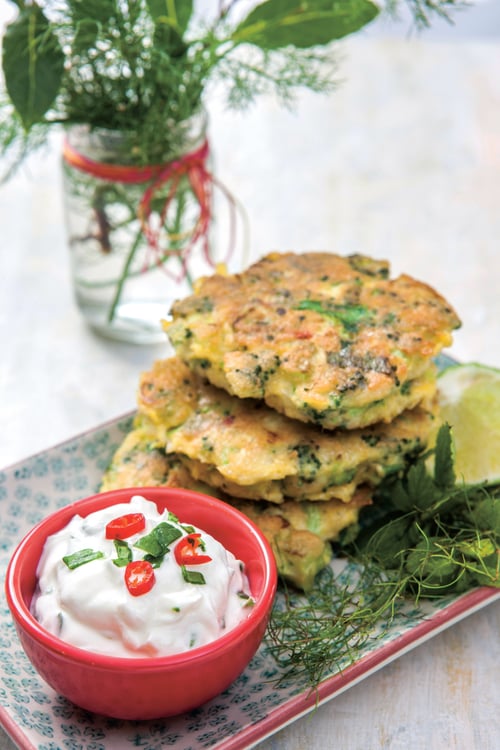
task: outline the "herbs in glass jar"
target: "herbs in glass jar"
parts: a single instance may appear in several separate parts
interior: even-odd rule
[[[193,0],[77,0],[34,2],[11,0],[18,13],[7,26],[3,41],[4,91],[0,93],[0,144],[6,177],[45,141],[50,130],[63,125],[67,136],[63,152],[68,229],[77,303],[92,326],[114,337],[143,341],[162,337],[158,319],[166,314],[171,301],[189,291],[191,279],[229,259],[233,247],[237,202],[214,177],[207,136],[205,109],[209,83],[220,81],[230,107],[241,107],[267,91],[289,104],[301,88],[323,93],[333,88],[332,42],[359,31],[376,18],[381,7],[370,0],[267,0],[259,3],[231,0],[194,5]],[[228,243],[217,256],[210,242],[214,189],[221,189],[227,208]],[[455,0],[407,0],[418,24],[425,25],[433,14],[446,12],[456,4]],[[398,0],[386,0],[383,10],[397,12]]]

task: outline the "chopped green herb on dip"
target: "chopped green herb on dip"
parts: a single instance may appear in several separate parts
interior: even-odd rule
[[[129,502],[108,507],[83,518],[76,515],[66,527],[47,539],[37,570],[38,586],[32,605],[32,612],[42,626],[65,641],[86,650],[112,655],[137,657],[176,654],[215,640],[248,616],[248,602],[252,603],[248,582],[241,562],[210,535],[190,525],[182,524],[167,510],[160,514],[155,504],[136,494]]]

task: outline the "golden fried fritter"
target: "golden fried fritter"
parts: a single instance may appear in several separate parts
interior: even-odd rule
[[[381,421],[388,422],[403,411],[414,407],[421,401],[420,382],[432,358],[452,342],[451,332],[461,324],[457,315],[447,302],[429,286],[406,275],[390,279],[388,263],[357,255],[342,257],[334,254],[309,252],[302,254],[289,253],[268,255],[241,274],[226,276],[217,274],[199,281],[194,294],[174,304],[172,308],[172,322],[165,324],[168,336],[176,352],[195,372],[240,398],[264,399],[268,405],[290,417],[327,428],[358,428]]]
[[[213,489],[191,477],[189,473],[177,456],[173,455],[166,455],[164,447],[158,439],[152,436],[149,432],[139,428],[134,428],[126,436],[116,451],[101,481],[100,488],[101,492],[122,488],[156,486],[164,486],[189,489],[211,495],[218,496]]]
[[[334,500],[322,504],[286,502],[278,506],[263,502],[238,501],[193,479],[185,467],[174,454],[168,456],[159,443],[141,428],[135,428],[127,435],[115,454],[111,463],[102,480],[100,491],[129,487],[165,486],[180,487],[214,495],[231,504],[250,517],[262,531],[271,544],[280,574],[296,586],[305,590],[311,587],[316,574],[329,563],[332,554],[329,540],[335,540],[342,529],[356,522],[360,507],[371,502],[370,493],[364,487],[349,504]]]
[[[170,453],[175,453],[188,469],[191,476],[234,497],[280,503],[287,499],[325,501],[335,498],[349,503],[360,485],[376,486],[388,474],[401,469],[408,458],[423,449],[434,420],[432,413],[421,407],[403,413],[389,424],[378,424],[357,430],[328,432],[288,418],[266,406],[262,401],[239,399],[211,385],[191,371],[178,357],[155,362],[150,371],[141,376],[138,398],[138,408],[143,427]],[[435,393],[435,375],[428,367],[426,389],[431,403]]]

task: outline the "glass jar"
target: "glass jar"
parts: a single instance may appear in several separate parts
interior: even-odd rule
[[[144,167],[136,164],[129,134],[105,129],[91,129],[85,125],[73,126],[67,130],[63,156],[63,182],[65,211],[71,262],[71,271],[77,305],[91,327],[105,336],[124,341],[148,344],[166,341],[160,321],[167,318],[172,302],[190,293],[193,278],[213,272],[215,264],[226,259],[214,257],[209,240],[212,218],[212,181],[207,139],[207,118],[204,111],[169,129],[170,142],[180,145],[166,149],[160,164]]]

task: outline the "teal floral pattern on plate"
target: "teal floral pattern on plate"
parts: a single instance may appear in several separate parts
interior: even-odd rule
[[[359,680],[359,671],[367,674],[444,627],[496,598],[496,592],[480,591],[471,598],[444,601],[421,608],[408,607],[366,647],[358,665],[347,666],[344,673],[326,678],[316,696],[300,683],[279,682],[280,670],[263,644],[246,670],[224,693],[198,709],[174,718],[147,722],[128,722],[109,719],[83,711],[56,694],[36,673],[22,650],[4,596],[0,611],[0,722],[8,732],[15,726],[15,740],[22,748],[44,750],[160,750],[168,747],[185,750],[248,748],[277,730],[295,716],[314,709],[316,698],[320,702],[331,698],[350,681]],[[132,414],[121,418],[30,458],[0,472],[0,568],[3,582],[8,561],[16,545],[31,527],[52,511],[98,490],[101,477],[131,424]],[[347,568],[340,573],[348,579],[355,571]]]

